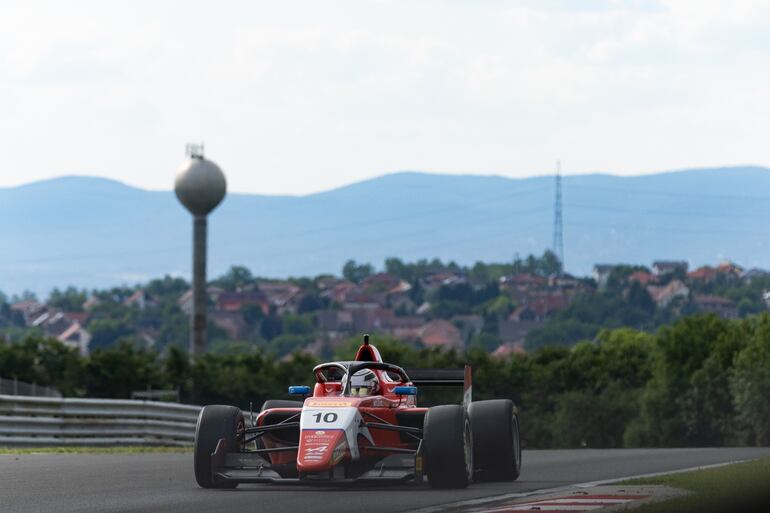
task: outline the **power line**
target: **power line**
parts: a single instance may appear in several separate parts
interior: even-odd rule
[[[332,231],[341,231],[353,228],[364,228],[401,220],[413,220],[451,211],[464,210],[514,197],[536,193],[547,189],[546,185],[484,198],[469,204],[455,205],[431,209],[413,214],[406,214],[398,216],[392,216],[369,221],[306,229],[290,233],[285,233],[277,237],[271,238],[272,242]],[[98,253],[86,253],[37,258],[27,258],[17,261],[1,262],[6,265],[38,264],[45,263],[110,258],[126,256],[138,256],[181,251],[189,247],[187,244],[162,248],[158,248],[143,250]],[[215,247],[219,248],[254,244],[252,240],[238,239],[240,240],[218,242]],[[536,207],[507,213],[522,214],[540,211],[544,207]],[[435,232],[435,227],[420,230],[417,234]],[[484,218],[478,221],[500,217],[496,214]],[[408,232],[401,237],[409,237]]]
[[[679,234],[680,233],[686,233],[707,235],[711,236],[723,234],[745,235],[754,236],[770,237],[770,232],[766,232],[747,230],[724,229],[706,230],[687,228],[664,227],[635,224],[631,226],[621,226],[589,222],[570,222],[570,225],[579,226],[605,228],[622,231],[630,229],[637,230],[659,231]]]
[[[661,215],[685,217],[695,218],[696,217],[733,218],[750,219],[757,220],[757,215],[743,214],[728,212],[702,211],[678,211],[655,209],[627,207],[596,205],[587,205],[576,203],[568,203],[567,206],[572,209],[583,210],[589,210],[627,214],[634,213],[639,213],[649,215]]]
[[[663,191],[639,189],[634,189],[599,186],[574,184],[570,184],[570,189],[577,189],[603,191],[617,193],[626,193],[634,195],[649,195],[664,196],[678,198],[686,197],[696,199],[728,199],[742,201],[761,201],[763,202],[770,201],[770,196],[753,196],[731,195],[696,194],[692,193],[683,193],[668,191]]]

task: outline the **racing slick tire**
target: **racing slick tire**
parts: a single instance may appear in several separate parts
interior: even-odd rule
[[[260,412],[264,411],[268,409],[277,408],[301,408],[304,403],[299,401],[287,400],[279,400],[274,399],[270,400],[266,400],[261,407]]]
[[[434,488],[465,488],[473,478],[473,440],[470,421],[465,409],[459,405],[443,405],[430,408],[426,413],[424,421],[423,443],[425,471],[430,486]]]
[[[521,468],[521,448],[518,418],[513,402],[508,399],[497,399],[470,403],[468,411],[472,427],[474,459],[476,473],[475,478],[481,481],[513,481],[519,477]]]
[[[224,439],[227,452],[235,452],[240,444],[238,432],[243,431],[245,424],[242,411],[237,407],[221,405],[210,405],[204,407],[200,412],[196,426],[194,448],[194,470],[197,483],[204,488],[234,488],[238,486],[238,482],[232,482],[216,480],[212,474],[212,454],[215,450],[220,439]]]

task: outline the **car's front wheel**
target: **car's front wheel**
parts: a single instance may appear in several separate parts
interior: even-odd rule
[[[473,440],[469,418],[464,408],[458,405],[443,405],[430,408],[425,416],[423,441],[425,470],[430,486],[436,488],[464,488],[471,482],[473,474]]]
[[[199,415],[196,427],[194,447],[194,470],[197,483],[204,488],[236,488],[238,483],[225,481],[214,477],[212,470],[212,453],[216,450],[219,439],[224,439],[226,452],[237,452],[240,448],[243,438],[243,433],[245,426],[243,415],[240,409],[232,406],[218,405],[204,406]]]

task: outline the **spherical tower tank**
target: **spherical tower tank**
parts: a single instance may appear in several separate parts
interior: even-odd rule
[[[175,193],[180,202],[195,216],[205,216],[218,206],[226,194],[226,179],[220,168],[214,163],[206,159],[201,155],[192,154],[190,158],[180,167],[175,182]]]

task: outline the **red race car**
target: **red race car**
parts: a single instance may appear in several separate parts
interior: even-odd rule
[[[434,488],[463,488],[473,480],[516,480],[521,470],[521,451],[517,411],[512,401],[505,399],[471,402],[471,368],[456,370],[432,369],[406,371],[398,366],[384,362],[366,335],[353,361],[324,363],[314,368],[315,384],[312,390],[306,386],[289,386],[290,395],[306,396],[304,401],[267,400],[256,417],[251,413],[249,423],[240,408],[212,404],[201,409],[195,433],[194,467],[197,483],[203,488],[234,488],[240,483],[275,482],[345,482],[361,480],[394,480],[422,482],[424,478]],[[463,386],[463,404],[420,407],[416,405],[417,386]]]

